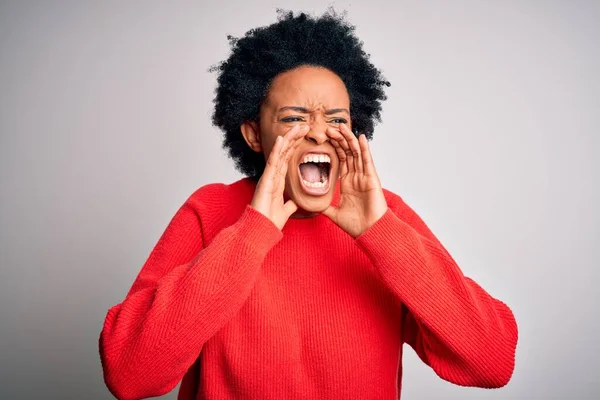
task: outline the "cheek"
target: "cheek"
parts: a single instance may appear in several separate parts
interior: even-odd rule
[[[293,126],[289,126],[282,124],[274,124],[261,128],[263,133],[261,136],[261,143],[265,160],[267,160],[275,144],[275,142],[278,136],[284,136]]]
[[[292,127],[286,127],[286,125],[274,122],[269,121],[268,123],[261,124],[260,128],[261,130],[261,143],[264,149],[272,149],[278,136],[282,136]]]

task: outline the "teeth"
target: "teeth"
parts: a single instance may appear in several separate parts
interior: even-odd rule
[[[327,185],[328,181],[329,180],[325,179],[324,182],[309,182],[303,179],[302,180],[303,184],[308,187],[313,188],[323,188]]]
[[[331,163],[330,158],[328,155],[324,154],[318,154],[320,155],[314,154],[310,154],[308,155],[307,155],[303,158],[302,163],[312,162],[315,163]]]

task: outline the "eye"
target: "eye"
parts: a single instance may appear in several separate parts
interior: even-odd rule
[[[301,117],[295,116],[291,116],[289,117],[281,118],[280,121],[285,123],[304,122],[304,119]]]
[[[329,123],[340,124],[347,124],[348,121],[346,119],[342,118],[335,118],[331,120],[330,119]]]

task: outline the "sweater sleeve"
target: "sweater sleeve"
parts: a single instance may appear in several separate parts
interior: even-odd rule
[[[417,214],[399,198],[400,206],[388,209],[385,215],[357,239],[357,243],[372,261],[385,283],[403,304],[403,340],[414,348],[420,358],[427,364],[443,379],[459,385],[489,388],[498,388],[507,384],[513,374],[518,333],[515,318],[507,305],[491,296],[474,281],[465,277],[453,259]]]
[[[250,293],[264,258],[268,252],[282,237],[281,231],[269,220],[248,205],[239,220],[216,235],[207,247],[203,242],[202,223],[197,205],[190,198],[175,215],[151,253],[123,302],[109,308],[99,340],[99,346],[105,382],[112,394],[119,399],[139,399],[163,395],[174,388],[197,359],[205,342],[219,331],[240,309]]]

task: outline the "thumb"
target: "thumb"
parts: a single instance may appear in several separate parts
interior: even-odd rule
[[[321,213],[335,222],[337,218],[338,213],[338,209],[334,206],[330,206]]]
[[[297,211],[298,207],[295,203],[295,202],[290,199],[283,205],[284,213],[286,217],[286,220],[295,212]]]

